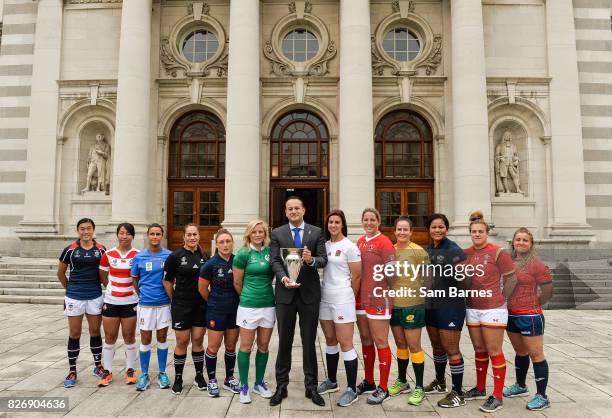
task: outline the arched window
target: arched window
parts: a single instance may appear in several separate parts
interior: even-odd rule
[[[290,178],[294,177],[311,178],[328,178],[328,156],[329,136],[326,126],[319,117],[312,113],[305,111],[293,111],[282,116],[276,123],[272,132],[271,141],[271,178]]]
[[[433,179],[432,148],[432,134],[428,124],[416,113],[404,110],[398,110],[390,113],[383,117],[376,128],[375,137],[376,179]]]
[[[225,130],[220,120],[211,113],[198,111],[190,113],[182,117],[174,126],[171,133],[169,156],[169,165],[168,178],[173,179],[223,179],[225,168]]]

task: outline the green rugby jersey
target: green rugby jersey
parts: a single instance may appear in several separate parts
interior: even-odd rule
[[[242,247],[234,257],[233,266],[244,271],[243,286],[239,305],[243,307],[253,308],[275,307],[273,287],[272,288],[273,273],[270,261],[270,247],[263,247],[260,252],[250,247]]]

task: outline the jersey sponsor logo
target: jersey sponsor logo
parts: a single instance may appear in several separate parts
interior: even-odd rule
[[[246,326],[247,324],[247,320],[245,319],[244,318],[242,322],[243,326]]]
[[[151,262],[147,262],[146,261],[145,266],[146,271],[152,271],[153,269],[153,263]]]
[[[181,326],[181,322],[175,322],[174,325],[175,328],[179,328]]]
[[[340,315],[336,318],[341,321],[344,320],[344,316]]]
[[[193,267],[193,269],[198,269],[199,268],[197,264],[194,264]]]
[[[145,325],[145,320],[144,318],[140,318],[140,325],[143,326]]]
[[[450,327],[455,327],[457,326],[453,323],[455,322],[451,322],[447,325]]]

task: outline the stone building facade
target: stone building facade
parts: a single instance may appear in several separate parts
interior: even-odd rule
[[[358,234],[361,209],[374,206],[382,212],[385,231],[399,213],[411,215],[416,225],[416,241],[425,242],[424,217],[435,210],[447,214],[457,239],[466,240],[468,213],[479,208],[495,226],[495,240],[505,240],[518,226],[529,226],[543,246],[612,247],[612,41],[610,0],[239,0],[181,1],[177,0],[0,0],[2,31],[0,50],[0,254],[51,256],[73,236],[76,219],[86,216],[96,219],[99,240],[111,244],[117,222],[130,221],[141,231],[153,220],[167,226],[170,246],[179,245],[182,226],[189,221],[201,224],[204,246],[221,223],[241,235],[246,222],[258,216],[275,225],[282,223],[282,202],[288,194],[304,196],[310,222],[321,223],[327,211],[340,207],[346,212],[351,234]]]

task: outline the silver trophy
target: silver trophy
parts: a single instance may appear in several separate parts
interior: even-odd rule
[[[303,262],[301,254],[303,248],[281,248],[281,257],[286,267],[289,279],[290,285],[296,285],[297,281]]]

